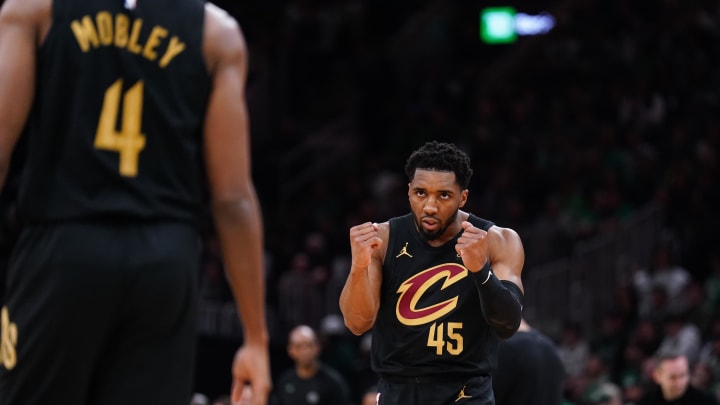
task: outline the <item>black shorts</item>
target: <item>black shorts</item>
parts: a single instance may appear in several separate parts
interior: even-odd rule
[[[3,306],[2,356],[0,360],[0,397],[3,405],[68,404],[78,405],[143,404],[188,405],[192,391],[196,329],[197,290],[196,283],[199,269],[200,245],[197,233],[191,225],[168,223],[124,224],[69,223],[49,226],[34,226],[23,231],[17,243],[8,269],[5,299]]]
[[[414,379],[402,378],[380,377],[378,385],[378,405],[495,405],[490,376],[479,376],[460,379],[446,380],[427,379],[423,378]]]

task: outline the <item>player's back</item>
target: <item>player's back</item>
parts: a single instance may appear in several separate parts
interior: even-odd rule
[[[493,386],[497,405],[559,405],[562,401],[565,373],[563,366],[554,343],[546,336],[536,330],[520,331],[508,339],[501,342],[499,346],[498,361],[498,366],[493,376]]]
[[[202,156],[202,133],[205,110],[210,90],[210,77],[204,62],[202,49],[204,4],[201,0],[54,0],[50,31],[38,52],[37,89],[31,117],[28,123],[27,155],[20,192],[21,215],[30,222],[42,222],[74,220],[179,220],[194,221],[204,199],[204,174]]]

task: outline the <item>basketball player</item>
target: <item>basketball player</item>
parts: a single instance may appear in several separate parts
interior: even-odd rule
[[[524,262],[523,246],[516,232],[461,210],[468,200],[468,186],[472,172],[469,157],[455,145],[432,141],[411,154],[404,167],[409,181],[408,193],[411,213],[379,224],[368,222],[350,228],[352,267],[340,297],[340,305],[347,327],[358,336],[372,329],[371,365],[379,375],[379,404],[460,404],[489,405],[494,403],[490,374],[496,366],[498,342],[513,335],[520,325],[522,292],[521,273]]]
[[[494,393],[497,405],[558,405],[563,403],[563,393],[565,378],[565,371],[556,346],[552,340],[538,330],[531,327],[523,318],[516,334],[504,341],[500,342],[498,357],[498,365],[492,376]]]
[[[188,404],[192,392],[200,244],[196,228],[209,190],[212,213],[224,253],[225,264],[244,329],[244,340],[233,361],[234,399],[239,400],[245,381],[252,385],[254,405],[266,404],[270,382],[262,271],[262,220],[250,172],[248,123],[244,94],[247,54],[243,36],[235,20],[219,8],[200,0],[6,0],[0,12],[0,177],[4,182],[14,146],[26,124],[27,153],[17,205],[24,225],[8,269],[5,300],[1,310],[0,396],[2,404]]]

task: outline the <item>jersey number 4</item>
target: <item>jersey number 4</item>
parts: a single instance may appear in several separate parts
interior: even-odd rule
[[[122,176],[131,177],[136,177],[138,172],[138,161],[140,152],[144,149],[146,141],[145,137],[141,132],[144,84],[141,80],[135,84],[124,93],[122,103],[123,107],[121,125],[121,130],[117,130],[117,122],[123,83],[122,79],[117,79],[106,91],[94,142],[94,147],[98,149],[116,152],[119,154],[119,171]]]

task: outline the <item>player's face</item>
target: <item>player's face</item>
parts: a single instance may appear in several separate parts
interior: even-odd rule
[[[653,375],[655,380],[661,387],[664,396],[667,401],[672,401],[682,396],[687,388],[690,380],[689,367],[688,363],[685,357],[678,357],[674,359],[664,360],[655,371]]]
[[[467,200],[468,190],[462,190],[456,182],[456,175],[452,172],[437,171],[417,169],[413,179],[409,184],[409,189],[408,193],[411,209],[413,213],[417,228],[426,240],[430,241],[438,239],[443,236],[453,235],[460,230],[460,224],[456,222],[457,213]]]

